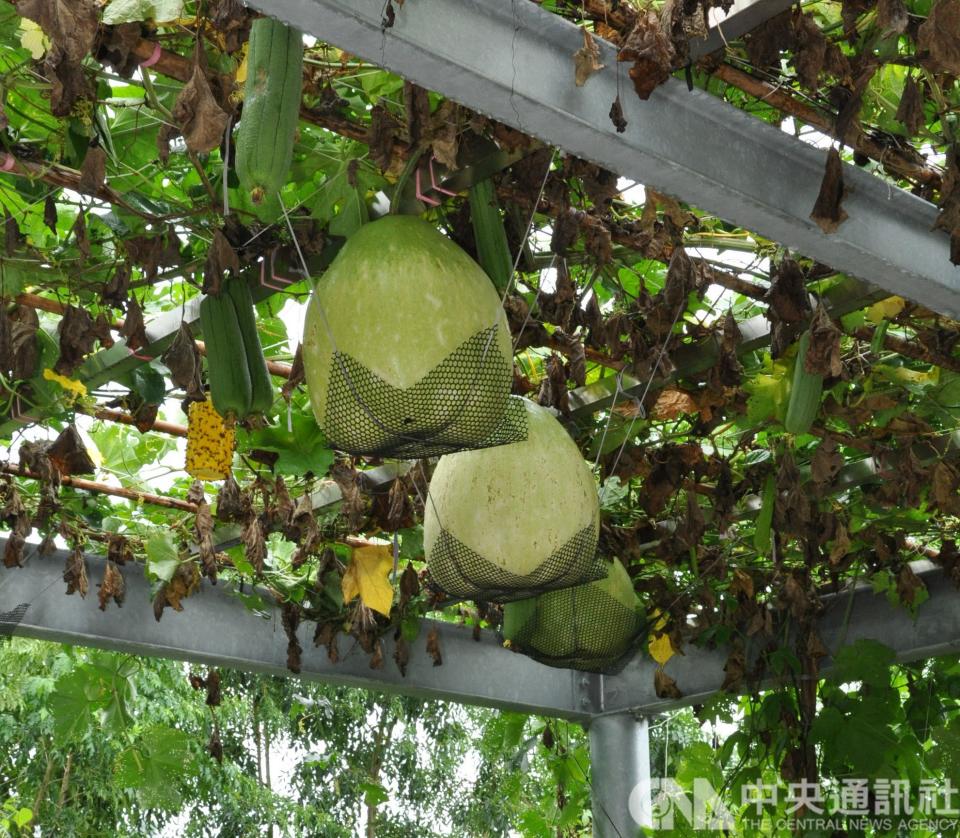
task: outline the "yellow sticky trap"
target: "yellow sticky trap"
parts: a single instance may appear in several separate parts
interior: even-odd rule
[[[235,430],[227,426],[222,417],[218,414],[209,400],[201,402],[191,402],[188,411],[188,428],[185,470],[193,477],[208,481],[225,479],[230,473],[235,443]]]

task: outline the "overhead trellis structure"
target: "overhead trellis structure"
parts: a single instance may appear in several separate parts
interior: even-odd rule
[[[636,793],[650,777],[647,717],[728,693],[782,686],[769,664],[774,641],[796,653],[805,680],[822,679],[839,650],[860,639],[880,640],[904,663],[960,649],[955,523],[960,513],[960,470],[955,463],[960,394],[960,171],[953,132],[960,96],[950,55],[911,13],[883,24],[916,42],[902,96],[922,82],[931,107],[854,119],[881,67],[811,31],[814,17],[779,0],[700,5],[682,20],[624,3],[511,0],[278,0],[253,5],[319,39],[308,50],[300,126],[282,220],[262,224],[237,193],[232,136],[251,14],[235,3],[213,3],[210,17],[171,27],[133,20],[93,28],[82,55],[62,55],[56,21],[39,14],[49,44],[6,65],[9,116],[0,109],[0,199],[5,209],[6,251],[0,259],[0,352],[5,400],[0,433],[11,445],[2,473],[0,637],[10,634],[258,671],[553,716],[590,726],[596,835],[636,834]],[[484,266],[503,298],[515,348],[514,391],[555,409],[601,482],[600,553],[622,559],[652,616],[649,627],[671,651],[656,665],[644,648],[616,675],[549,668],[503,647],[497,606],[456,604],[423,587],[420,532],[432,464],[338,455],[326,447],[306,404],[301,356],[277,315],[286,301],[302,302],[347,237],[384,207],[428,216]],[[239,275],[253,293],[277,398],[263,421],[238,422],[237,481],[213,487],[182,476],[171,406],[203,378],[200,299],[229,275]],[[808,328],[818,388],[815,422],[798,433],[785,432],[797,367],[796,338]],[[74,426],[83,414],[115,427],[103,483],[82,479],[98,470]],[[140,443],[174,476],[165,494],[144,491],[143,463],[118,467]],[[492,266],[477,227],[482,204],[493,208],[509,257]],[[350,573],[372,561],[388,592],[378,609]],[[50,350],[17,382],[25,338],[45,330]],[[45,102],[65,126],[54,142],[37,129]],[[643,213],[621,197],[623,179],[646,187]],[[816,145],[782,130],[785,119],[817,129]],[[141,131],[143,114],[153,114],[149,150],[123,139]],[[836,81],[827,106],[809,90],[811,78]],[[841,27],[849,46],[869,2]],[[89,512],[89,497],[125,498],[122,515],[106,502]],[[98,579],[101,611],[62,588],[84,595]],[[889,124],[924,120],[925,128],[892,135]],[[812,70],[801,34],[826,56]],[[411,616],[422,620],[413,642],[400,631]],[[807,726],[816,712],[816,692],[798,714]],[[795,78],[770,73],[788,53]],[[100,86],[64,83],[70,71]],[[197,149],[207,118],[217,127]],[[209,54],[193,50],[201,31]]]

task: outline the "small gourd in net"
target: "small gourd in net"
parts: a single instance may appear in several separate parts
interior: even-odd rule
[[[548,592],[533,598],[504,605],[503,635],[515,648],[548,665],[592,671],[612,671],[619,667],[645,625],[644,616],[638,605],[631,580],[622,564],[615,558],[603,579],[566,589]]]
[[[235,444],[235,430],[227,425],[209,400],[191,402],[188,409],[188,426],[185,471],[193,477],[208,481],[225,479],[230,473]]]
[[[307,310],[303,346],[305,377],[314,412],[331,446],[352,453],[373,456],[424,457],[524,438],[518,415],[508,413],[512,374],[511,336],[498,296],[486,273],[464,251],[426,222],[411,216],[389,216],[361,227],[348,241],[318,283]]]
[[[537,592],[570,586],[602,577],[606,565],[596,554],[599,529],[599,505],[595,481],[576,444],[550,411],[525,399],[511,397],[526,418],[527,438],[522,442],[447,455],[440,460],[432,477],[424,515],[424,546],[431,583],[451,596],[497,602],[530,597]]]

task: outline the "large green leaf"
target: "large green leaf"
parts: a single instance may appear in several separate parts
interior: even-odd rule
[[[281,415],[280,424],[250,432],[239,432],[241,450],[261,449],[278,455],[274,468],[280,474],[302,476],[309,472],[317,476],[323,476],[333,461],[334,453],[327,445],[324,435],[312,415],[295,411],[291,416],[292,433],[288,428],[285,416]]]

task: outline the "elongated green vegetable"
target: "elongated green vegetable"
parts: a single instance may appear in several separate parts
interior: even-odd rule
[[[503,292],[507,287],[512,273],[512,262],[503,222],[497,202],[495,187],[492,180],[488,178],[473,185],[469,191],[469,199],[472,223],[479,261],[481,265],[499,291]]]
[[[254,205],[259,207],[264,220],[273,220],[281,212],[277,195],[288,178],[290,169],[302,95],[303,51],[302,33],[272,18],[264,17],[253,22],[249,43],[247,80],[245,86],[243,112],[236,140],[236,170],[241,186],[249,195]]]
[[[253,299],[246,281],[239,277],[233,277],[226,282],[226,291],[234,305],[238,324],[241,334],[244,353],[251,383],[251,400],[250,411],[254,413],[264,413],[270,409],[274,400],[274,390],[257,330]]]
[[[771,528],[776,498],[776,480],[774,475],[769,475],[765,482],[762,495],[762,502],[756,525],[754,536],[754,546],[761,556],[765,556],[769,554],[771,542]]]
[[[801,336],[795,361],[788,408],[784,424],[787,431],[794,434],[806,433],[811,427],[819,409],[823,383],[823,376],[809,373],[805,370],[805,359],[809,348],[810,334],[809,329]]]
[[[216,296],[206,296],[200,303],[200,321],[206,348],[211,400],[216,411],[224,418],[244,419],[250,411],[252,402],[251,380],[243,348],[243,340],[234,305],[227,292]]]

